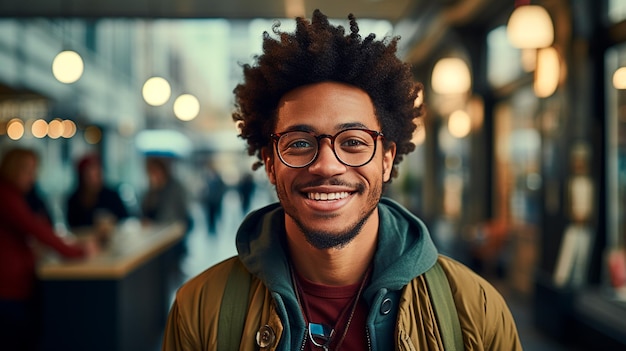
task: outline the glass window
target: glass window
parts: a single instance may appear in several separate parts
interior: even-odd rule
[[[607,276],[610,284],[626,299],[626,71],[626,44],[622,44],[607,51],[606,57],[607,107],[607,163],[608,167],[607,174],[607,204],[608,216],[607,261],[608,272]]]
[[[522,63],[522,54],[520,50],[511,46],[508,40],[506,30],[506,26],[500,26],[489,33],[487,39],[487,62],[488,69],[487,76],[489,82],[493,87],[498,88],[502,87],[514,81],[523,74]]]

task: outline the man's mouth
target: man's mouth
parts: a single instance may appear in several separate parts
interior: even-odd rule
[[[307,195],[308,199],[322,201],[329,201],[342,199],[346,198],[351,194],[348,192],[340,192],[322,193],[317,192],[313,193],[307,193]]]

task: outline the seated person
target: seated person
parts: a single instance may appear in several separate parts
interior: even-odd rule
[[[92,227],[97,223],[99,219],[106,219],[115,222],[129,217],[129,212],[122,200],[118,192],[105,184],[103,177],[103,172],[100,158],[96,155],[91,154],[82,158],[77,164],[78,185],[68,199],[66,208],[67,214],[67,223],[70,228],[74,230],[81,227]]]
[[[27,195],[33,186],[37,175],[38,156],[33,150],[22,148],[15,148],[8,151],[0,163],[0,226],[0,339],[5,350],[36,350],[39,337],[38,322],[39,306],[36,270],[36,255],[32,242],[39,243],[51,248],[66,258],[85,258],[95,255],[98,250],[91,240],[74,243],[66,242],[56,234],[50,221],[46,217],[34,212],[27,200]]]

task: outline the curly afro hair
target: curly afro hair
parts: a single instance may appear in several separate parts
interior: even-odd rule
[[[252,168],[257,170],[262,164],[261,151],[271,143],[270,135],[276,124],[276,112],[279,101],[284,94],[298,87],[325,81],[335,81],[355,86],[367,92],[371,99],[385,138],[385,148],[392,142],[396,144],[396,156],[391,174],[392,178],[397,176],[397,167],[404,155],[414,150],[416,146],[410,141],[416,126],[416,119],[422,117],[422,106],[415,106],[415,100],[423,90],[423,85],[414,81],[409,65],[399,60],[396,55],[398,36],[377,41],[375,34],[369,34],[364,40],[360,35],[355,15],[349,14],[350,33],[346,35],[343,26],[332,26],[325,14],[316,9],[310,21],[301,17],[296,18],[296,30],[292,33],[279,31],[280,23],[276,23],[271,30],[279,37],[275,40],[267,32],[263,32],[263,53],[255,58],[256,65],[243,64],[243,82],[234,88],[235,100],[235,109],[232,116],[240,131],[240,137],[247,141],[249,155],[256,155],[259,160]]]

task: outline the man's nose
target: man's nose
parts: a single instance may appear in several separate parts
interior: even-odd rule
[[[318,151],[318,155],[316,159],[309,167],[309,172],[328,177],[345,172],[347,166],[346,166],[338,160],[333,150],[333,146],[329,138],[324,138],[319,141]]]

